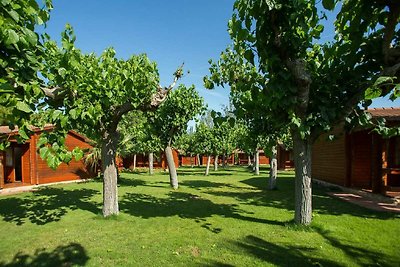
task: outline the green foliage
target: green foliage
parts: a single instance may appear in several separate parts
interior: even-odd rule
[[[181,84],[178,88],[169,94],[166,101],[160,106],[155,115],[155,128],[158,135],[159,136],[164,147],[168,144],[173,144],[178,137],[185,133],[189,121],[195,119],[196,116],[201,114],[204,110],[204,101],[199,95],[194,86],[186,87]]]
[[[41,61],[43,54],[43,47],[35,28],[38,25],[42,25],[48,21],[49,17],[49,13],[52,8],[52,0],[41,1],[44,5],[41,9],[37,2],[32,0],[2,0],[0,3],[0,106],[8,111],[2,113],[2,124],[17,125],[21,128],[27,129],[29,125],[29,117],[39,100],[44,95],[40,89],[39,79],[37,74],[41,67]],[[21,138],[27,139],[28,133]]]

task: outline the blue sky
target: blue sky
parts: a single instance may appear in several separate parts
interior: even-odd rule
[[[231,43],[227,29],[227,24],[232,12],[234,0],[203,0],[199,1],[177,0],[154,0],[150,1],[140,0],[131,1],[127,0],[110,1],[100,0],[53,0],[54,8],[51,13],[51,17],[45,30],[54,40],[59,40],[66,23],[70,23],[73,27],[77,38],[76,45],[84,52],[94,52],[99,54],[106,48],[111,46],[115,48],[118,57],[127,58],[133,54],[146,53],[150,59],[157,62],[162,85],[165,86],[171,83],[173,72],[185,61],[185,70],[191,71],[180,82],[189,85],[194,84],[210,108],[220,110],[222,106],[228,104],[229,90],[222,88],[211,90],[205,89],[202,81],[204,76],[208,74],[208,59],[217,60],[220,53]],[[373,106],[377,107],[400,106],[400,99],[393,102],[386,100],[375,100]],[[331,25],[326,25],[321,41],[326,41],[333,37],[333,31]]]

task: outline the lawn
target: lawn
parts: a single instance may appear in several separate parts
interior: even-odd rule
[[[294,189],[293,172],[279,172],[278,191],[266,191],[267,170],[263,169],[260,176],[254,176],[244,168],[231,168],[214,172],[208,177],[203,176],[203,169],[179,168],[180,188],[176,191],[170,190],[168,174],[160,173],[150,176],[146,173],[122,173],[119,183],[120,216],[105,219],[101,217],[102,184],[99,180],[78,184],[61,185],[44,188],[36,192],[0,197],[0,266],[192,266],[372,266],[400,266],[400,216],[389,213],[375,212],[335,199],[325,194],[326,189],[314,187],[313,202],[314,214],[312,227],[298,227],[291,222],[294,215]]]

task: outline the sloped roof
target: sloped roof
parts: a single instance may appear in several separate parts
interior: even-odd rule
[[[400,121],[400,107],[389,107],[387,108],[376,108],[368,109],[367,112],[369,112],[372,116],[374,118],[384,118],[388,121]]]

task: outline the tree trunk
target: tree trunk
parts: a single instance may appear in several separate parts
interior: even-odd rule
[[[178,189],[178,179],[174,161],[173,156],[172,150],[170,146],[167,146],[165,149],[166,158],[169,171],[170,180],[170,184],[173,189]]]
[[[207,158],[207,162],[206,167],[205,176],[208,176],[209,175],[209,171],[211,159],[211,158],[210,154]]]
[[[193,162],[193,157],[191,153],[190,154],[190,160],[191,168],[193,168],[194,167]]]
[[[197,159],[197,166],[200,167],[201,166],[200,161],[200,155],[198,154],[196,155]]]
[[[215,155],[214,158],[214,171],[217,171],[218,169],[218,155]]]
[[[222,167],[225,169],[226,166],[225,165],[226,158],[225,154],[223,154],[222,159]]]
[[[133,165],[133,170],[136,170],[136,164],[137,156],[138,155],[134,154]]]
[[[275,144],[271,149],[272,151],[270,161],[269,181],[269,185],[268,186],[269,190],[273,190],[276,189],[277,168],[277,148]]]
[[[256,175],[259,175],[260,174],[259,169],[259,150],[257,149],[254,154],[254,160],[255,158],[254,162],[255,160],[254,165],[254,170]]]
[[[154,174],[153,161],[154,160],[153,156],[153,152],[150,152],[148,157],[149,159],[149,174],[152,175]]]
[[[248,165],[250,168],[251,164],[251,157],[252,156],[248,155]]]
[[[119,212],[118,202],[117,181],[118,174],[115,159],[118,140],[117,133],[113,132],[109,133],[107,132],[103,134],[102,147],[102,152],[101,150],[102,157],[103,181],[103,216],[106,217],[112,215],[117,215]]]
[[[311,162],[312,150],[311,141],[309,138],[305,140],[301,139],[300,134],[298,133],[292,133],[293,141],[293,146],[295,169],[295,223],[307,225],[311,223],[312,217],[312,198],[311,175]]]

